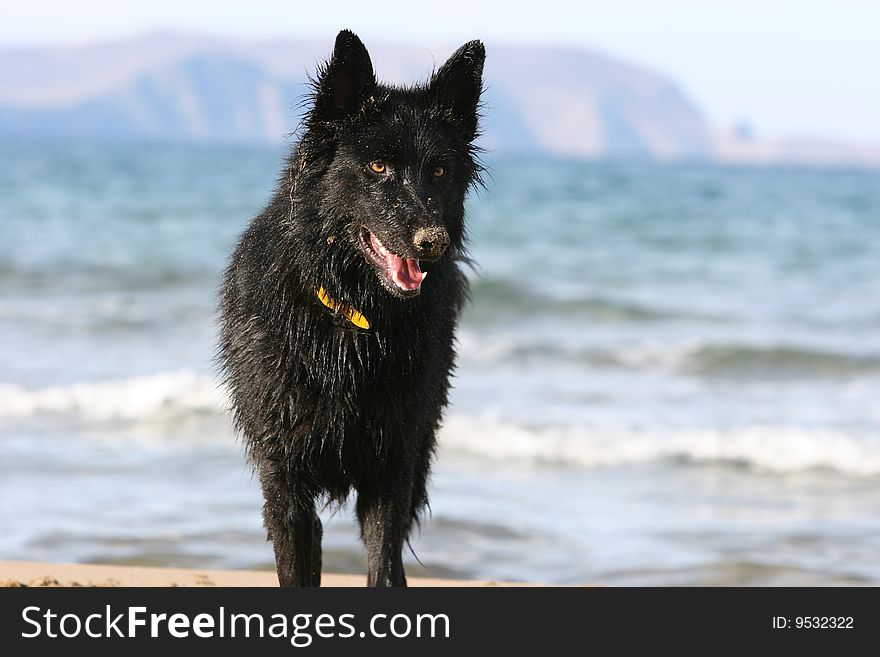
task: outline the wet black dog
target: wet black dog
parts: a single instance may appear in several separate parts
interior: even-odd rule
[[[485,47],[476,40],[463,45],[425,84],[404,89],[377,84],[367,49],[351,31],[339,33],[331,60],[319,70],[301,139],[292,151],[274,198],[244,233],[232,257],[222,289],[220,354],[236,420],[259,475],[265,499],[264,521],[274,548],[279,581],[283,586],[320,585],[322,529],[315,503],[345,500],[352,489],[357,490],[357,514],[368,553],[368,583],[375,586],[406,585],[401,549],[427,500],[426,483],[454,360],[454,331],[467,288],[460,266],[465,260],[464,199],[478,181],[480,169],[475,152]]]

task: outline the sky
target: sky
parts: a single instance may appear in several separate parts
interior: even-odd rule
[[[436,43],[484,39],[491,57],[491,43],[557,45],[591,48],[659,71],[676,80],[716,127],[747,121],[762,136],[819,136],[856,142],[880,142],[880,0],[542,0],[529,2],[478,0],[370,0],[323,2],[251,0],[154,0],[128,3],[123,0],[23,1],[7,0],[0,5],[0,45],[89,43],[161,30],[239,37],[333,37],[342,26],[353,29],[366,42]]]

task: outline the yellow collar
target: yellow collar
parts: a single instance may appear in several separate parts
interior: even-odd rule
[[[362,313],[348,305],[342,304],[336,301],[328,295],[322,286],[316,292],[316,296],[324,306],[341,315],[357,327],[365,330],[370,328],[370,323]]]

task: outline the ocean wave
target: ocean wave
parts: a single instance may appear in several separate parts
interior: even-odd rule
[[[786,346],[756,346],[744,344],[648,344],[614,348],[608,355],[608,362],[633,367],[656,367],[675,370],[690,374],[710,376],[746,376],[773,377],[798,376],[811,374],[819,376],[839,376],[867,374],[880,372],[880,357],[866,354],[856,355],[806,347]]]
[[[789,427],[754,426],[737,429],[685,430],[620,430],[577,428],[530,428],[503,422],[457,415],[446,420],[440,436],[440,447],[457,452],[497,460],[536,465],[561,465],[586,468],[632,465],[669,461],[701,464],[726,463],[750,467],[760,471],[782,474],[821,469],[862,476],[880,475],[880,436],[855,435],[836,430]]]
[[[830,428],[807,428],[791,426],[752,426],[740,428],[690,429],[653,428],[646,430],[627,428],[611,429],[580,426],[547,426],[536,428],[499,420],[455,413],[454,408],[441,430],[439,441],[443,449],[488,459],[535,465],[556,465],[591,468],[674,461],[689,463],[733,463],[777,474],[817,469],[828,469],[854,475],[880,475],[880,435],[850,433]],[[144,425],[186,418],[218,418],[228,406],[227,390],[213,378],[187,370],[181,370],[112,381],[78,383],[30,390],[15,384],[0,384],[0,420],[54,417],[100,423],[114,420]]]
[[[66,414],[92,420],[126,420],[131,421],[150,420],[197,413],[219,413],[226,405],[226,392],[214,379],[188,370],[181,370],[112,381],[80,382],[65,386],[55,386],[37,389],[28,389],[15,384],[0,384],[0,418],[17,418],[48,414]]]
[[[735,377],[765,379],[811,376],[824,377],[842,377],[880,374],[880,356],[872,354],[852,354],[816,348],[795,346],[764,346],[730,343],[707,343],[699,341],[663,342],[648,341],[602,346],[593,346],[538,335],[525,340],[512,336],[484,336],[474,331],[463,330],[459,336],[460,352],[464,357],[488,364],[506,362],[546,360],[580,364],[586,366],[619,367],[636,370],[656,370],[702,377]]]
[[[500,278],[484,279],[477,278],[471,281],[472,293],[475,301],[467,310],[468,319],[481,323],[490,323],[501,318],[506,320],[515,317],[540,315],[566,318],[583,317],[598,322],[654,321],[698,317],[693,314],[655,308],[623,300],[595,296],[562,298],[530,289],[513,280]]]
[[[50,263],[5,263],[0,266],[0,290],[7,285],[19,293],[38,292],[52,294],[54,298],[65,299],[85,294],[155,293],[188,288],[207,289],[216,279],[216,269],[189,263],[151,261],[144,256],[144,260],[119,265],[97,262],[63,259]]]

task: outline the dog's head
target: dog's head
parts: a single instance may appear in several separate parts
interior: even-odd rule
[[[462,249],[464,237],[464,201],[467,191],[478,179],[480,170],[473,142],[478,132],[478,110],[485,53],[482,43],[474,40],[462,46],[436,71],[427,84],[404,88],[377,84],[369,54],[358,36],[347,30],[338,34],[332,58],[320,69],[313,83],[313,105],[305,120],[305,131],[298,152],[302,169],[312,171],[311,181],[321,213],[319,220],[329,248],[349,255],[345,260],[359,259],[358,264],[396,297],[407,298],[418,295],[432,263]]]

